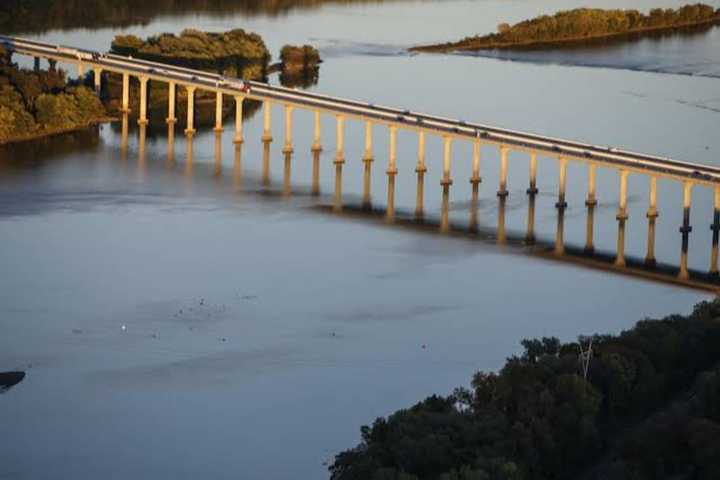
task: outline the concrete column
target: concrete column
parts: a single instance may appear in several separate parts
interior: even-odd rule
[[[449,187],[452,183],[450,168],[451,168],[452,144],[452,138],[449,136],[444,136],[443,141],[444,149],[443,174],[441,182],[441,185]]]
[[[102,82],[102,69],[98,68],[94,68],[93,70],[94,86],[96,94],[99,96],[101,92]]]
[[[215,119],[215,123],[214,132],[223,132],[223,93],[217,90],[216,95],[216,104]]]
[[[196,87],[188,86],[186,87],[187,95],[187,117],[185,133],[187,135],[192,135],[195,133],[194,124],[194,94]]]
[[[130,112],[129,105],[129,73],[123,73],[122,99],[122,112],[126,113]]]
[[[421,130],[418,134],[418,155],[416,168],[415,170],[417,174],[416,202],[415,217],[419,220],[423,218],[424,214],[424,176],[427,170],[425,159],[425,132]]]
[[[320,150],[316,150],[312,152],[313,157],[312,174],[312,185],[311,189],[312,195],[318,196],[320,192],[319,181],[320,157]]]
[[[650,178],[649,201],[649,206],[646,215],[648,222],[647,252],[645,259],[645,264],[649,266],[653,266],[656,264],[655,253],[655,242],[656,220],[658,216],[657,207],[657,178],[653,176]]]
[[[625,226],[628,218],[627,211],[627,181],[629,173],[627,170],[620,170],[620,194],[617,217],[618,223],[617,256],[616,254],[615,265],[621,267],[625,267],[625,256],[624,252],[625,246]]]
[[[536,239],[534,231],[535,223],[535,210],[536,194],[531,191],[528,195],[528,208],[527,229],[525,239],[526,244],[530,245],[534,244]]]
[[[293,152],[293,141],[292,137],[293,123],[293,105],[285,105],[285,143],[283,149],[283,153],[289,154]]]
[[[238,145],[243,143],[244,140],[243,135],[243,106],[244,96],[235,96],[235,128],[234,143]]]
[[[690,223],[690,213],[692,190],[693,184],[689,181],[685,181],[683,188],[683,224],[679,230],[682,235],[682,241],[680,265],[680,270],[678,276],[681,279],[686,280],[689,278],[688,263],[688,254],[689,234],[692,230]]]
[[[373,123],[369,120],[365,120],[365,148],[363,158],[362,160],[373,159]]]
[[[497,193],[498,197],[508,197],[509,193],[507,189],[507,182],[508,160],[508,154],[509,150],[507,146],[503,145],[500,148],[500,172],[499,189]]]
[[[344,152],[344,123],[345,119],[344,115],[340,114],[336,118],[336,151],[335,162],[344,162],[345,157]]]
[[[314,139],[313,144],[311,149],[313,152],[318,151],[322,151],[321,136],[321,112],[318,110],[314,112]]]
[[[422,170],[423,172],[426,171],[425,156],[426,156],[425,137],[425,132],[421,130],[418,133],[418,144],[417,161],[416,172]]]
[[[596,164],[589,164],[588,169],[588,190],[586,202],[585,202],[587,206],[593,206],[597,205],[596,192]]]
[[[473,185],[473,191],[477,189],[477,185],[482,181],[480,174],[480,165],[481,145],[479,141],[475,141],[473,144],[473,152],[472,171],[472,175],[469,182]]]
[[[538,193],[537,182],[537,153],[533,151],[530,155],[529,178],[529,187],[527,190],[527,194],[534,195]]]
[[[284,152],[284,165],[283,188],[283,196],[290,196],[292,192],[291,183],[291,168],[292,152]]]
[[[558,200],[556,203],[556,208],[563,209],[567,207],[567,203],[565,199],[566,195],[566,187],[567,165],[567,159],[564,157],[559,157],[559,181]]]
[[[271,131],[271,110],[272,106],[270,100],[265,100],[263,103],[263,132],[262,141],[267,143],[268,142],[272,142],[273,139]]]
[[[139,77],[140,87],[140,109],[138,123],[140,125],[145,125],[148,123],[147,114],[147,89],[148,77]]]
[[[177,120],[176,115],[176,82],[169,82],[168,87],[168,115],[166,119],[166,123],[170,125],[174,125]]]
[[[586,254],[590,254],[594,253],[594,213],[595,205],[591,203],[592,204],[587,205],[586,232],[586,241],[584,251]]]
[[[713,275],[718,275],[718,247],[720,236],[720,187],[716,186],[714,190],[714,213],[713,224],[711,225],[712,235],[711,265],[709,273]]]
[[[389,128],[390,132],[389,150],[388,167],[386,173],[388,177],[387,213],[387,222],[393,222],[395,218],[394,196],[395,192],[395,177],[397,173],[396,161],[397,127],[391,124]]]

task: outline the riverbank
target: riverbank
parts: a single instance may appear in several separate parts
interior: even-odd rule
[[[12,144],[16,144],[29,142],[46,138],[50,138],[81,131],[98,126],[99,125],[118,121],[118,118],[110,116],[94,119],[88,123],[64,128],[59,128],[33,132],[25,134],[19,134],[9,138],[0,139],[0,146],[4,146]]]
[[[559,12],[552,16],[543,16],[521,22],[512,26],[505,24],[499,24],[497,33],[480,36],[468,37],[459,41],[438,44],[422,45],[409,48],[410,52],[446,53],[454,51],[464,51],[554,48],[607,39],[637,38],[641,36],[711,26],[720,24],[720,9],[716,10],[707,5],[695,4],[672,10],[653,9],[647,16],[635,10],[623,10],[579,9]]]

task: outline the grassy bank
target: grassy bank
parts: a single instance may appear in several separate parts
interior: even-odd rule
[[[670,31],[720,23],[720,9],[714,10],[710,5],[694,4],[675,9],[653,9],[647,15],[635,10],[607,10],[583,8],[559,12],[552,16],[543,16],[521,22],[512,26],[505,24],[498,25],[498,32],[489,35],[468,37],[456,42],[429,45],[413,47],[410,51],[423,52],[446,52],[467,50],[549,48],[606,38],[635,37],[665,31]]]

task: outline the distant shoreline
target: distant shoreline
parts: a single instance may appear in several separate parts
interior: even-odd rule
[[[555,39],[538,41],[534,40],[518,42],[490,42],[475,38],[439,44],[423,45],[409,48],[409,52],[440,53],[446,53],[457,51],[504,50],[541,49],[567,45],[580,44],[584,42],[612,38],[619,38],[641,34],[677,31],[694,27],[720,25],[720,16],[712,19],[696,22],[689,22],[668,26],[648,27],[629,30],[625,32],[621,32]]]

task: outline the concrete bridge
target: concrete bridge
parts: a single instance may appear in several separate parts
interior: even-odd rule
[[[142,127],[148,124],[147,105],[148,82],[164,82],[170,87],[166,122],[171,126],[176,123],[176,88],[184,88],[187,93],[187,113],[184,132],[191,138],[195,132],[194,113],[194,96],[196,91],[213,92],[216,97],[215,131],[223,130],[223,97],[228,96],[235,99],[234,143],[244,142],[242,118],[244,100],[255,100],[263,103],[263,140],[267,158],[273,135],[271,128],[272,106],[277,105],[284,107],[285,125],[283,153],[290,155],[293,151],[293,113],[296,108],[314,111],[313,172],[313,191],[317,191],[318,155],[321,150],[321,115],[333,115],[336,119],[335,137],[336,197],[340,198],[342,166],[345,162],[345,124],[349,119],[365,123],[364,178],[364,198],[369,198],[371,164],[374,160],[373,131],[375,125],[386,126],[389,137],[386,172],[388,181],[386,217],[391,221],[395,216],[394,186],[397,173],[397,134],[400,129],[416,132],[418,141],[415,171],[417,177],[416,216],[422,217],[424,206],[424,176],[426,172],[425,143],[427,134],[442,137],[444,147],[441,183],[444,192],[440,230],[449,231],[448,206],[450,189],[452,185],[452,147],[454,142],[471,142],[473,147],[471,183],[474,205],[478,200],[482,148],[498,148],[500,163],[497,195],[502,209],[508,194],[508,173],[510,152],[529,155],[529,179],[527,193],[530,205],[526,241],[534,242],[534,201],[537,194],[537,163],[539,157],[554,159],[558,165],[559,184],[557,194],[558,225],[555,246],[556,255],[564,254],[563,222],[566,206],[566,182],[568,161],[579,162],[587,166],[587,228],[585,252],[593,252],[594,209],[597,204],[596,171],[599,166],[617,171],[619,184],[617,249],[614,261],[616,267],[625,267],[625,225],[627,221],[628,178],[631,173],[647,176],[649,189],[647,250],[645,264],[655,266],[655,223],[659,213],[657,207],[657,180],[663,178],[683,185],[683,222],[679,229],[683,240],[677,279],[688,280],[688,239],[691,232],[690,215],[693,187],[698,186],[714,189],[714,213],[712,223],[712,252],[708,274],[718,275],[718,246],[720,234],[720,167],[689,163],[667,158],[538,135],[384,106],[269,85],[264,83],[233,80],[212,73],[116,55],[10,37],[0,36],[0,42],[13,53],[34,57],[37,65],[41,59],[75,65],[80,75],[92,70],[96,89],[100,90],[103,72],[122,76],[122,111],[129,112],[130,77],[136,77],[139,83],[139,102],[138,122]],[[498,236],[505,229],[498,226]],[[127,133],[127,116],[123,131]]]

